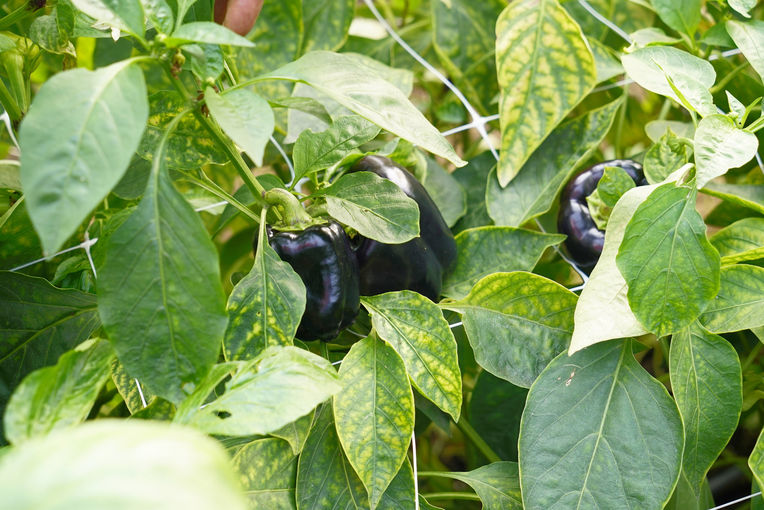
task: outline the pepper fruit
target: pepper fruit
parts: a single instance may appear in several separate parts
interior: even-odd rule
[[[282,209],[286,230],[279,230],[270,226],[266,228],[268,242],[282,260],[289,263],[302,280],[306,288],[306,307],[297,331],[297,337],[307,341],[317,339],[326,342],[337,336],[341,330],[350,325],[358,314],[360,306],[359,281],[359,267],[348,237],[341,225],[333,221],[318,225],[304,210],[295,197],[284,190],[274,189],[265,194],[266,201],[280,205],[287,203],[286,212]],[[314,223],[302,229],[301,223]],[[294,220],[296,214],[300,219]]]
[[[595,191],[606,167],[619,167],[626,171],[638,187],[647,184],[641,165],[633,160],[609,160],[594,165],[581,172],[568,183],[561,196],[558,217],[558,231],[566,235],[565,246],[571,257],[588,275],[596,264],[602,252],[605,235],[604,231],[598,229],[590,213],[586,198]]]
[[[457,253],[454,237],[436,205],[422,184],[408,171],[390,159],[379,155],[370,155],[361,159],[351,167],[350,172],[368,171],[393,182],[409,197],[417,203],[420,213],[420,237],[401,244],[387,244],[361,236],[357,238],[355,251],[360,269],[360,290],[362,295],[374,295],[397,290],[411,290],[416,291],[434,301],[438,299],[442,286],[442,276],[455,260]]]

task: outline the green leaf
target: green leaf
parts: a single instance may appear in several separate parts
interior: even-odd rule
[[[70,0],[75,7],[97,21],[118,29],[129,32],[139,37],[143,37],[144,33],[144,27],[143,10],[139,0]]]
[[[592,110],[579,117],[564,123],[555,129],[521,168],[518,174],[505,188],[501,188],[493,172],[488,179],[488,187],[485,193],[485,200],[490,216],[498,225],[519,226],[549,210],[552,206],[558,194],[574,171],[599,145],[612,126],[616,114],[622,104],[622,99],[617,99],[600,108]]]
[[[743,402],[741,365],[736,350],[727,341],[698,325],[692,325],[672,336],[669,358],[671,388],[684,424],[685,440],[682,469],[691,487],[699,494],[701,485],[709,469],[727,444],[737,426]]]
[[[721,334],[764,326],[764,269],[758,266],[742,265],[734,265],[721,268],[721,283],[719,291],[715,298],[711,301],[700,318],[703,325],[712,332]]]
[[[764,80],[764,51],[761,50],[764,46],[764,21],[758,20],[752,20],[744,22],[733,20],[728,20],[725,25],[730,36],[762,80]]]
[[[294,183],[303,177],[324,169],[338,163],[349,153],[361,145],[375,138],[379,133],[379,128],[359,116],[341,116],[326,130],[317,134],[307,130],[303,131],[297,139],[293,151],[295,174]]]
[[[164,41],[165,45],[171,48],[190,43],[197,43],[218,44],[245,47],[252,47],[255,45],[250,41],[227,28],[216,23],[205,21],[200,21],[183,24],[168,37]]]
[[[552,280],[526,272],[496,273],[481,279],[473,288],[467,297],[454,303],[445,303],[442,307],[460,312],[469,341],[479,365],[496,376],[522,387],[530,387],[547,364],[558,354],[567,348],[573,330],[573,314],[576,304],[577,296]]]
[[[414,106],[397,87],[373,73],[369,73],[358,67],[358,60],[350,56],[324,51],[314,51],[261,77],[265,79],[275,79],[306,83],[342,105],[384,129],[429,151],[450,161],[458,167],[465,164],[445,139]]]
[[[755,480],[759,487],[764,487],[764,430],[762,430],[751,454],[748,460],[748,464],[753,474]]]
[[[432,21],[433,47],[439,59],[451,78],[464,93],[472,104],[485,113],[494,97],[499,93],[496,81],[495,40],[495,26],[497,18],[507,3],[502,0],[492,0],[477,2],[471,2],[467,0],[452,0],[448,2],[438,1],[430,3]]]
[[[117,359],[112,360],[111,372],[112,380],[130,413],[134,415],[144,409],[144,400],[148,406],[158,398],[147,389],[141,386],[139,391],[138,382],[133,378],[128,375],[123,366]]]
[[[521,480],[523,500],[527,509],[570,508],[587,508],[660,509],[668,501],[680,472],[683,443],[682,423],[675,404],[663,385],[651,377],[633,358],[630,341],[615,341],[592,346],[569,357],[564,353],[551,362],[531,388],[523,415],[519,443]]]
[[[277,430],[270,433],[270,435],[283,439],[288,442],[294,455],[298,455],[303,449],[313,422],[314,413],[308,413],[308,414]]]
[[[727,0],[730,7],[743,16],[750,19],[749,11],[753,9],[757,4],[757,0]]]
[[[173,31],[174,23],[174,18],[173,11],[165,0],[140,0],[146,19],[159,33],[168,34]]]
[[[28,375],[14,391],[7,406],[4,417],[5,436],[12,443],[16,445],[36,437],[45,435],[53,430],[70,427],[84,421],[91,409],[102,387],[110,375],[110,364],[115,354],[106,340],[91,340],[61,356],[56,365],[39,369]]]
[[[483,370],[479,374],[475,383],[469,403],[469,411],[470,423],[479,435],[496,453],[501,459],[517,461],[517,445],[519,433],[521,415],[526,402],[528,390],[514,385]]]
[[[306,306],[306,288],[300,277],[287,262],[282,261],[278,255],[266,241],[263,228],[261,228],[254,264],[250,272],[237,283],[228,299],[227,309],[229,320],[223,341],[225,358],[229,360],[251,359],[259,355],[268,347],[279,345],[292,345],[295,334]]]
[[[661,137],[659,141],[649,148],[646,154],[643,162],[644,174],[648,181],[654,184],[662,181],[687,163],[692,155],[693,147],[687,140],[674,134],[670,126]]]
[[[456,170],[452,175],[462,186],[466,193],[467,213],[457,221],[453,228],[454,232],[459,232],[466,229],[493,224],[486,208],[486,189],[490,174],[496,165],[496,161],[490,152],[485,152],[470,160],[467,166]]]
[[[635,183],[627,173],[621,167],[605,167],[603,174],[594,192],[586,197],[587,203],[593,219],[599,229],[605,230],[611,213],[612,209],[623,194],[635,187]]]
[[[328,187],[318,193],[326,199],[328,214],[340,222],[357,230],[361,235],[385,243],[396,244],[408,241],[419,235],[419,213],[417,204],[403,193],[396,184],[369,172],[357,172],[344,175]]]
[[[150,508],[161,508],[165,510],[205,510],[216,508],[243,510],[247,508],[236,476],[225,453],[216,441],[186,428],[138,420],[125,421],[99,420],[68,430],[60,431],[21,445],[0,458],[0,491],[3,495],[3,504],[15,510],[35,510],[46,507],[85,510],[144,510]]]
[[[730,264],[764,258],[764,218],[744,218],[716,232],[709,240],[719,253],[722,258],[722,264]]]
[[[630,34],[633,44],[639,47],[643,47],[653,45],[672,45],[682,40],[680,39],[666,35],[664,31],[657,27],[648,27],[646,28],[640,29]]]
[[[237,371],[226,383],[224,393],[202,408],[186,404],[178,413],[176,421],[194,426],[208,433],[235,436],[270,433],[279,429],[310,412],[319,404],[341,389],[336,372],[326,360],[305,350],[290,346],[286,347],[270,347],[252,361],[240,365]],[[195,399],[207,397],[211,383],[196,392]],[[212,373],[211,381],[219,381],[220,373]]]
[[[119,181],[130,163],[131,156],[137,147],[148,117],[145,83],[141,69],[130,61],[124,61],[96,71],[77,69],[60,73],[54,76],[41,87],[20,129],[19,140],[21,151],[21,179],[30,216],[41,240],[46,254],[55,253]]]
[[[670,27],[675,30],[686,34],[692,37],[695,33],[701,18],[701,0],[651,0],[651,4],[653,8],[663,21]]]
[[[162,162],[167,137],[160,143],[145,194],[138,206],[110,237],[107,242],[105,262],[98,270],[99,313],[105,329],[128,373],[137,378],[154,393],[174,403],[181,401],[187,392],[186,385],[199,383],[217,360],[226,323],[225,299],[220,279],[217,252],[199,217],[175,188]]]
[[[488,275],[498,272],[531,271],[546,249],[562,242],[564,237],[557,234],[545,234],[540,232],[507,227],[488,226],[461,231],[456,237],[457,258],[449,273],[445,276],[442,295],[456,299],[464,298],[478,281]]]
[[[20,165],[18,161],[10,160],[0,160],[0,189],[9,189],[17,191],[21,191],[22,190],[20,178]]]
[[[616,257],[628,224],[637,209],[658,185],[637,187],[627,192],[612,211],[602,253],[579,297],[574,316],[575,325],[569,351],[571,355],[578,351],[596,343],[612,339],[639,336],[648,332],[637,319],[631,309],[627,298],[628,286],[616,264]]]
[[[726,89],[725,92],[727,99],[730,113],[734,114],[737,127],[743,127],[746,118],[748,114],[745,105],[736,98]]]
[[[694,140],[695,160],[697,168],[697,187],[701,188],[714,178],[723,175],[731,168],[742,166],[753,158],[758,148],[758,140],[754,134],[737,128],[734,121],[725,115],[715,114],[701,120],[696,131]]]
[[[468,472],[449,472],[439,473],[439,476],[456,479],[472,487],[481,499],[484,510],[522,510],[523,506],[520,491],[520,480],[518,468],[518,464],[514,462],[495,462]]]
[[[601,83],[624,73],[623,67],[620,62],[613,55],[610,48],[597,40],[590,37],[586,37],[594,58],[596,70],[597,83]]]
[[[681,138],[686,138],[690,139],[694,137],[695,127],[692,122],[687,122],[660,120],[655,120],[647,123],[644,129],[649,139],[654,143],[658,143],[661,137],[666,134],[669,129]]]
[[[301,53],[317,50],[337,50],[342,47],[347,38],[348,30],[355,13],[356,2],[352,0],[303,0],[302,7],[302,16],[304,28],[302,39],[302,46]]]
[[[427,172],[423,184],[428,193],[434,201],[448,226],[451,227],[467,212],[466,196],[466,192],[461,184],[448,172],[432,158],[427,158]]]
[[[221,95],[217,94],[213,87],[206,87],[205,92],[205,100],[212,116],[230,138],[249,155],[258,167],[263,166],[263,155],[267,144],[273,132],[275,122],[273,112],[266,100],[247,89],[236,89]]]
[[[363,484],[344,455],[336,430],[331,406],[326,404],[317,409],[315,422],[304,447],[298,467],[296,490],[297,509],[302,510],[323,510],[327,508],[361,508],[368,507],[367,495]]]
[[[651,46],[638,49],[622,56],[622,63],[628,76],[645,89],[673,99],[689,109],[694,110],[705,116],[717,113],[708,89],[714,84],[716,73],[712,65],[705,60],[673,47],[663,46]],[[671,84],[681,93],[680,97]]]
[[[354,344],[343,360],[339,373],[343,390],[334,396],[333,405],[337,433],[349,461],[366,488],[372,509],[377,507],[380,498],[398,472],[406,456],[414,426],[414,400],[404,363],[394,349],[372,335]]]
[[[407,290],[362,298],[361,303],[371,313],[373,325],[378,335],[395,349],[403,360],[408,374],[417,390],[421,394],[457,420],[460,414],[462,399],[461,375],[458,363],[456,342],[447,322],[437,306],[426,298],[417,293]]]
[[[707,510],[715,506],[712,494],[707,480],[704,480],[699,490],[691,485],[683,471],[680,475],[677,485],[671,498],[668,503],[664,508],[666,510]]]
[[[645,327],[659,337],[678,331],[694,321],[706,307],[719,290],[720,256],[707,240],[704,221],[695,208],[696,190],[669,183],[656,188],[637,209],[627,226],[616,260],[618,268],[628,284],[628,302],[634,314]]]
[[[764,185],[729,184],[710,182],[701,190],[705,194],[710,195],[721,199],[732,204],[744,207],[760,213],[764,215]]]
[[[40,368],[54,364],[62,354],[88,338],[100,325],[94,295],[72,290],[57,289],[44,279],[3,271],[0,275],[0,415],[2,415],[11,394],[25,376]],[[0,423],[0,437],[3,431]]]
[[[519,0],[509,3],[496,22],[496,56],[498,80],[501,92],[499,108],[502,140],[498,176],[500,185],[505,186],[515,177],[531,155],[564,117],[586,96],[596,83],[596,72],[594,59],[580,28],[556,0]]]
[[[260,508],[272,510],[291,510],[295,508],[294,500],[298,458],[292,451],[287,442],[276,438],[257,439],[236,449],[231,459],[233,467],[238,471],[240,481],[249,503],[249,508],[255,509]]]

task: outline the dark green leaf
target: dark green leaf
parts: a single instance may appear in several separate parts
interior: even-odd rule
[[[502,379],[495,377],[489,372],[484,370],[479,374],[469,402],[469,415],[471,424],[481,437],[503,459],[517,461],[517,445],[519,434],[520,422],[528,390],[514,385]]]
[[[485,152],[470,160],[466,166],[456,170],[452,175],[456,180],[465,189],[467,208],[466,214],[452,227],[456,233],[466,229],[493,224],[486,208],[486,186],[490,179],[489,174],[495,169],[496,161],[490,152]]]
[[[447,224],[451,227],[467,212],[466,193],[463,187],[456,179],[432,158],[427,158],[427,172],[423,183],[428,193],[434,201]]]
[[[522,510],[523,506],[520,491],[520,480],[518,468],[518,464],[514,462],[494,462],[469,472],[460,473],[454,472],[439,474],[444,476],[464,482],[474,489],[482,501],[484,510]]]

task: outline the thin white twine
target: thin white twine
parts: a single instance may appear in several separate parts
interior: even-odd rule
[[[415,509],[419,510],[420,507],[419,502],[418,473],[417,459],[416,452],[416,438],[415,433],[416,432],[412,431],[411,441],[412,451],[412,462],[414,483],[415,495]]]
[[[755,493],[724,504],[712,508],[709,510],[718,510],[729,507],[736,504],[753,498],[762,495],[761,491]]]
[[[578,0],[579,4],[586,10],[596,19],[613,31],[630,44],[633,42],[631,37],[623,30],[608,19],[602,15],[597,11],[585,0]]]
[[[271,135],[270,140],[277,150],[281,155],[285,161],[288,167],[290,174],[290,181],[286,184],[290,187],[294,181],[295,177],[295,170],[292,163],[290,159],[283,148],[275,138]]]
[[[18,150],[19,145],[13,131],[9,115],[5,110],[0,116],[0,120],[4,123],[11,139],[13,143]]]

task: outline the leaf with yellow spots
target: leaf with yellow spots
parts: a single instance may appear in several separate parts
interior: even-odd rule
[[[334,396],[333,405],[338,436],[349,461],[367,489],[372,510],[376,507],[382,495],[398,472],[406,456],[414,426],[414,400],[404,363],[394,349],[372,335],[354,345],[344,359],[339,372],[343,390]]]
[[[411,291],[400,291],[362,298],[361,303],[371,313],[373,325],[379,336],[393,347],[402,358],[408,374],[414,385],[421,394],[453,417],[456,422],[460,414],[462,399],[462,383],[458,360],[456,340],[438,306],[419,294]]]
[[[227,360],[251,359],[257,356],[269,346],[282,345],[292,345],[294,337],[306,304],[306,289],[301,279],[288,263],[282,261],[276,253],[264,239],[264,234],[261,229],[254,264],[249,274],[242,279],[234,288],[228,300],[227,309],[229,319],[223,343],[225,356]]]
[[[272,510],[289,510],[294,509],[294,502],[295,486],[298,458],[285,440],[274,438],[265,438],[256,440],[235,449],[231,460],[232,464],[237,471],[250,508],[266,508]]]
[[[596,83],[597,77],[594,57],[578,25],[556,0],[516,0],[503,10],[496,24],[497,41],[496,46],[497,73],[500,90],[501,156],[498,167],[498,175],[501,186],[506,186],[516,175],[533,152],[574,107],[583,99]]]
[[[460,312],[469,341],[474,351],[476,361],[489,372],[518,386],[529,387],[549,362],[568,346],[573,330],[573,316],[577,300],[577,296],[552,280],[527,272],[512,272],[489,275],[479,281],[466,298],[455,303],[447,303],[442,307]]]

